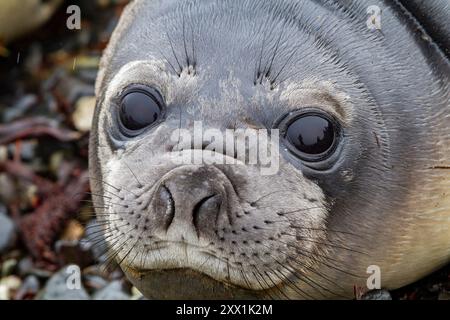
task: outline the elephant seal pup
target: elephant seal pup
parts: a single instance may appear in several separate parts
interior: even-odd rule
[[[149,298],[228,299],[234,298],[295,299],[353,298],[355,288],[370,289],[379,280],[382,288],[393,289],[416,281],[450,261],[450,100],[448,49],[444,41],[436,42],[424,22],[398,1],[270,0],[149,1],[137,0],[127,8],[103,58],[97,85],[98,102],[92,135],[90,158],[93,194],[99,220],[103,221],[111,258],[116,260],[133,283]],[[279,132],[279,170],[274,174],[262,174],[260,162],[178,164],[172,154],[196,155],[211,154],[233,161],[236,154],[209,149],[209,139],[180,147],[184,136],[178,128],[191,133],[199,122],[203,129],[227,130],[251,128]],[[379,9],[381,28],[370,28],[371,18],[368,8],[375,5]],[[431,1],[429,5],[442,16],[447,8],[439,1]],[[430,25],[445,24],[448,19],[434,19]]]

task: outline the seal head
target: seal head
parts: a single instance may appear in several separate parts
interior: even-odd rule
[[[98,101],[91,143],[91,171],[93,193],[99,219],[105,221],[105,233],[112,255],[135,285],[147,296],[153,298],[351,298],[355,287],[366,288],[368,272],[374,268],[381,272],[381,287],[391,289],[411,283],[447,263],[450,257],[450,176],[448,170],[450,154],[450,109],[449,64],[443,50],[445,43],[435,43],[418,21],[400,2],[368,1],[230,1],[135,1],[127,8],[104,56],[97,84]],[[229,136],[247,141],[245,152],[261,143],[278,156],[274,172],[262,159],[241,158],[235,152],[219,152],[222,142],[211,149],[212,136]],[[368,7],[375,5],[382,11],[381,30],[369,27]],[[255,140],[245,138],[246,129],[269,132]],[[216,160],[195,162],[206,155]],[[180,162],[180,158],[194,160],[190,163]],[[191,132],[194,140],[185,139]],[[199,125],[203,134],[196,134]]]

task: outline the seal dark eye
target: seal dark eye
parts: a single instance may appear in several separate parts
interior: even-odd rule
[[[163,103],[161,96],[156,89],[140,86],[138,87],[129,89],[124,94],[120,102],[119,115],[122,129],[126,135],[136,135],[146,128],[157,122],[161,118]]]
[[[324,153],[332,147],[334,142],[335,136],[333,125],[330,121],[322,117],[314,115],[308,115],[298,119],[288,126],[287,137],[290,143],[291,143],[301,152],[306,154],[317,155]]]
[[[338,122],[323,112],[308,111],[303,113],[295,115],[284,121],[283,127],[281,129],[287,145],[291,151],[305,161],[313,162],[325,160],[328,156],[332,154],[336,147],[338,141],[340,128]]]

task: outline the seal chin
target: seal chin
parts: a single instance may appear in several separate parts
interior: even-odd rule
[[[194,245],[174,243],[168,243],[164,246],[154,250],[158,252],[157,256],[170,258],[157,261],[149,256],[145,265],[138,266],[129,261],[125,261],[120,266],[131,282],[147,297],[155,299],[259,299],[270,296],[270,291],[274,290],[269,286],[257,285],[251,282],[252,278],[242,269],[238,270],[228,264],[217,257]],[[273,285],[282,286],[282,282]],[[182,252],[187,253],[184,257]]]
[[[136,270],[125,266],[124,271],[128,278],[141,292],[145,296],[152,299],[171,300],[182,300],[212,300],[221,299],[225,300],[240,299],[263,299],[269,296],[268,290],[249,290],[230,284],[221,282],[214,279],[203,273],[187,268],[155,270]]]

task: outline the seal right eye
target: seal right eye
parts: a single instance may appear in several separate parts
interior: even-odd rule
[[[162,99],[159,93],[154,89],[140,86],[126,91],[120,102],[119,114],[122,132],[128,136],[134,136],[140,133],[144,129],[156,123],[161,117],[163,105]]]

